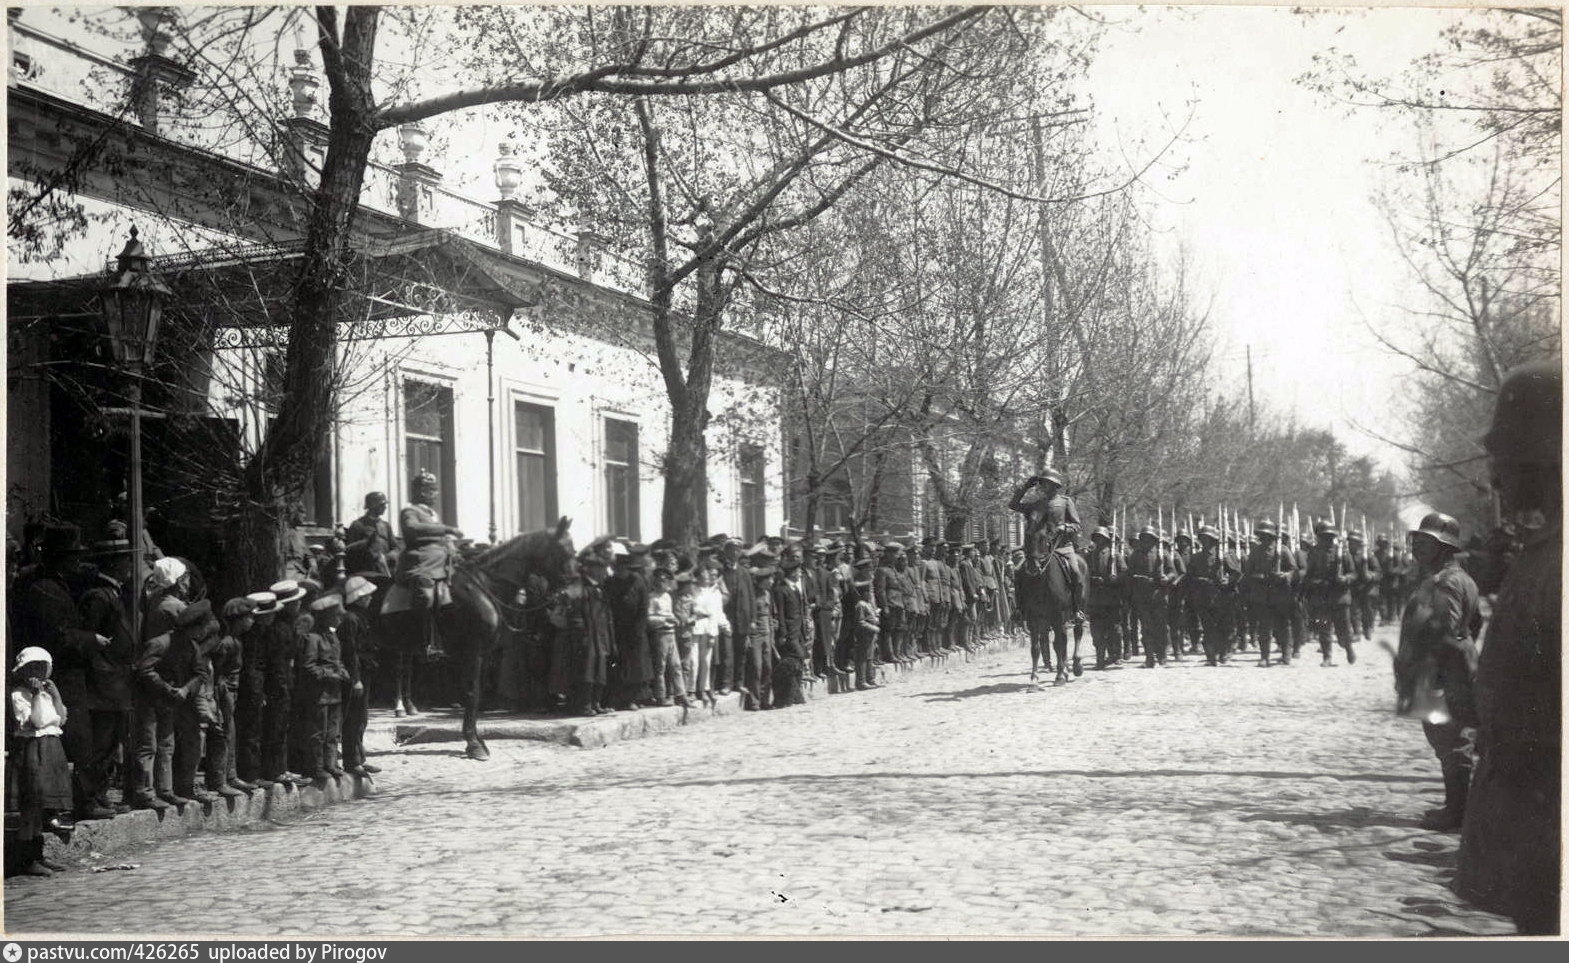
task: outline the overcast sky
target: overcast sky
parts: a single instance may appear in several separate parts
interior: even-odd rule
[[[1245,347],[1252,345],[1257,395],[1306,423],[1331,426],[1350,448],[1397,466],[1401,454],[1353,428],[1354,422],[1386,434],[1399,434],[1390,406],[1407,367],[1374,345],[1356,311],[1387,318],[1390,305],[1411,297],[1412,286],[1370,197],[1389,172],[1377,162],[1416,144],[1405,118],[1369,109],[1353,114],[1295,83],[1317,52],[1338,45],[1373,74],[1399,72],[1416,57],[1438,48],[1440,32],[1462,14],[1438,9],[1329,11],[1307,18],[1283,8],[1189,7],[1181,8],[1092,8],[1114,22],[1090,78],[1103,138],[1109,143],[1151,131],[1188,116],[1187,100],[1195,100],[1186,143],[1175,152],[1188,165],[1173,180],[1153,179],[1165,199],[1154,211],[1168,251],[1185,242],[1198,267],[1199,290],[1213,297],[1212,317],[1225,370],[1233,379],[1245,376]]]

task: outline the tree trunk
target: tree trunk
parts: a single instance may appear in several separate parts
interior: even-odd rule
[[[317,12],[319,26],[330,85],[328,146],[319,184],[313,193],[300,272],[294,291],[285,364],[283,396],[275,420],[243,475],[239,519],[241,549],[229,560],[242,584],[263,587],[280,578],[289,504],[299,500],[336,413],[336,322],[340,315],[350,234],[376,129],[370,80],[378,12],[373,6],[348,9],[341,38],[336,35],[336,12],[326,7]]]
[[[707,450],[705,430],[708,419],[705,390],[701,399],[693,398],[694,392],[688,390],[682,403],[672,405],[671,431],[664,462],[664,493],[661,516],[662,536],[684,546],[693,546],[706,536],[703,518],[707,495]]]
[[[954,514],[951,510],[946,519],[944,527],[944,540],[953,543],[965,543],[970,518],[968,514]]]

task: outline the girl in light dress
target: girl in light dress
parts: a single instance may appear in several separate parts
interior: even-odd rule
[[[69,812],[73,806],[70,771],[61,740],[67,710],[52,679],[52,656],[40,647],[26,647],[18,654],[8,694],[6,781],[6,808],[19,814],[16,835],[16,864],[24,875],[48,876],[65,868],[44,858],[43,831],[59,812]]]
[[[724,594],[713,569],[706,565],[699,565],[696,570],[690,603],[692,621],[691,628],[692,648],[695,661],[695,689],[702,701],[711,708],[716,700],[712,690],[712,666],[715,647],[721,635],[729,635],[730,627],[724,608]]]

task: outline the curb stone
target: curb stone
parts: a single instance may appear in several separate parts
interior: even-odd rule
[[[482,717],[477,727],[481,740],[533,740],[581,748],[601,748],[617,742],[643,738],[743,712],[740,693],[733,692],[717,698],[715,707],[655,707],[597,717],[558,718],[533,716]],[[946,673],[991,653],[1028,647],[1028,635],[1014,634],[992,639],[975,652],[960,651],[940,658],[925,658],[912,665],[887,664],[877,667],[877,682],[882,685],[900,684],[914,677]],[[409,722],[371,727],[385,734],[389,728],[394,746],[463,742],[460,717],[443,715],[426,722]],[[835,676],[826,680],[804,679],[807,702],[856,691],[852,687],[841,689]]]
[[[222,798],[207,804],[193,802],[178,808],[172,807],[160,813],[150,810],[136,810],[110,819],[77,821],[67,841],[52,834],[46,835],[45,856],[51,859],[70,862],[86,862],[90,857],[121,855],[149,844],[196,835],[231,832],[275,822],[281,818],[370,797],[377,793],[372,779],[349,775],[300,788],[278,784],[237,798]]]

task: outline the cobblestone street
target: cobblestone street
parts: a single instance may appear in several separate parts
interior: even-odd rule
[[[1027,684],[1027,650],[1004,651],[875,692],[837,696],[791,711],[748,714],[595,751],[497,740],[489,764],[467,762],[452,744],[382,749],[379,797],[264,831],[173,842],[133,857],[137,870],[6,881],[8,931],[288,935],[987,934],[1404,936],[1513,933],[1510,923],[1462,905],[1446,890],[1458,837],[1419,830],[1420,813],[1442,801],[1438,767],[1416,723],[1394,719],[1388,654],[1361,644],[1357,665],[1321,669],[1314,651],[1289,668],[1257,669],[1252,653],[1214,669],[1192,657],[1167,669],[1091,671],[1062,689]]]

